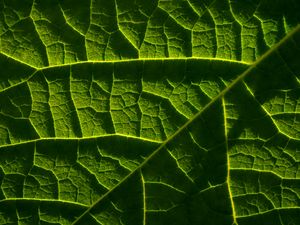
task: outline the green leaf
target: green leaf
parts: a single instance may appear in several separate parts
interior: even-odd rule
[[[34,0],[15,1],[1,0],[0,8],[0,224],[83,225],[166,225],[218,224],[227,225],[287,225],[300,223],[300,154],[300,26],[299,1],[217,0],[170,0],[150,1],[140,0],[90,1]]]

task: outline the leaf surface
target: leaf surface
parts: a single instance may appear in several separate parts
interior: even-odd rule
[[[176,225],[205,224],[265,225],[270,224],[281,225],[296,224],[300,222],[299,156],[300,124],[299,110],[300,92],[300,50],[299,3],[291,0],[288,4],[278,0],[271,4],[267,1],[186,1],[122,1],[26,1],[21,4],[16,1],[1,1],[0,78],[0,224],[82,224],[163,225],[169,223]]]

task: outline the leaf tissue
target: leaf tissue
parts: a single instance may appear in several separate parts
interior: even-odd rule
[[[295,0],[46,0],[0,0],[0,225],[232,225],[300,225],[300,24],[300,1]]]

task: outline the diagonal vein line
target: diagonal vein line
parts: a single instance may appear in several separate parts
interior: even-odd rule
[[[27,78],[22,81],[19,82],[15,84],[13,84],[10,86],[6,87],[1,90],[0,89],[0,93],[2,93],[14,88],[28,82],[28,80],[29,80],[33,77],[38,73],[38,70],[35,70],[35,71],[27,76]]]
[[[234,80],[224,89],[206,105],[204,106],[202,110],[197,113],[179,129],[172,135],[167,139],[154,151],[134,170],[130,173],[124,178],[115,186],[109,191],[100,198],[92,205],[80,216],[72,223],[72,225],[76,224],[82,219],[97,205],[107,197],[117,188],[129,178],[142,168],[156,155],[171,141],[175,138],[192,123],[217,101],[220,99],[229,91],[234,87],[255,69],[257,65],[263,61],[273,53],[276,52],[281,45],[295,34],[300,32],[300,24],[294,30],[287,35],[280,41],[276,44],[262,56],[249,67],[240,75]]]
[[[64,200],[50,199],[45,199],[27,198],[6,198],[8,199],[4,199],[0,200],[0,204],[5,203],[11,203],[18,202],[27,203],[25,202],[33,203],[31,202],[38,203],[49,203],[62,204],[66,205],[80,208],[84,209],[88,208],[88,206],[77,202],[73,202]]]
[[[33,69],[37,70],[38,68],[38,67],[31,65],[19,59],[15,58],[12,56],[5,53],[1,51],[0,50],[0,55],[1,55],[10,59],[18,63],[26,66]]]

